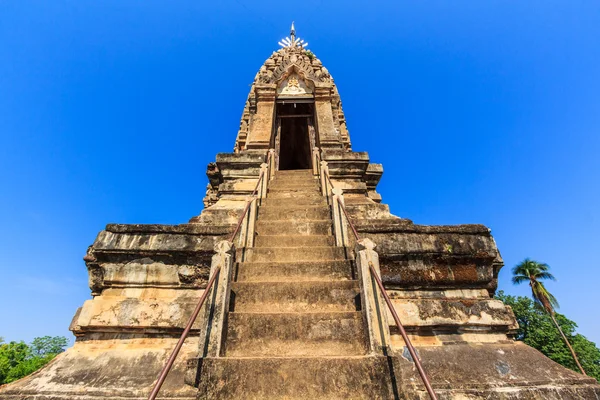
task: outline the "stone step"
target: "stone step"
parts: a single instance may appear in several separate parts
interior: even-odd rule
[[[312,196],[310,197],[284,198],[268,197],[263,199],[261,207],[264,206],[292,207],[297,206],[307,206],[312,205],[327,206],[327,202],[325,197],[321,196],[316,197]]]
[[[294,180],[301,181],[311,181],[315,182],[319,181],[319,178],[310,174],[288,174],[284,175],[276,174],[272,180],[271,181],[271,182],[278,181],[296,181]]]
[[[268,262],[273,261],[277,262],[296,261],[324,261],[328,260],[337,261],[346,260],[346,248],[329,246],[321,247],[258,247],[245,249],[243,259],[246,262]]]
[[[274,185],[288,185],[309,186],[314,186],[318,187],[320,183],[319,179],[310,176],[308,177],[277,177],[269,182],[269,186]]]
[[[269,185],[268,189],[268,193],[274,193],[290,191],[297,193],[321,193],[319,188],[315,185],[299,185],[283,184],[281,185]]]
[[[275,177],[291,176],[295,176],[299,175],[304,176],[304,175],[308,176],[312,176],[313,172],[312,169],[299,169],[297,170],[280,170],[275,172]]]
[[[258,220],[256,223],[256,233],[259,235],[332,235],[332,222],[329,220],[317,220],[295,221],[268,221]]]
[[[366,341],[361,312],[289,313],[248,313],[228,312],[227,335],[225,342],[225,357],[277,356],[282,357],[291,356],[365,355],[366,351]]]
[[[323,281],[319,282],[236,282],[232,284],[231,309],[235,312],[245,312],[258,313],[262,312],[277,313],[322,312],[351,312],[360,310],[360,293],[357,281]]]
[[[317,184],[320,180],[310,175],[288,175],[284,176],[275,176],[275,178],[271,180],[269,184],[290,183],[306,183]]]
[[[199,383],[198,399],[207,400],[253,399],[258,400],[304,400],[308,399],[319,400],[386,400],[396,398],[392,384],[391,373],[387,359],[380,356],[355,356],[353,357],[317,357],[295,358],[286,357],[270,358],[207,358],[203,360]],[[189,368],[196,368],[196,364],[190,364]]]
[[[296,199],[300,197],[305,198],[318,198],[323,197],[319,191],[315,190],[313,191],[295,190],[273,191],[269,189],[267,193],[267,198],[276,199],[289,199],[291,198]]]
[[[328,206],[301,206],[287,207],[265,206],[261,206],[258,215],[258,219],[263,220],[284,220],[299,219],[322,220],[330,219],[330,212]]]
[[[312,179],[283,178],[278,180],[276,179],[269,182],[268,188],[278,188],[295,187],[300,188],[319,189],[320,185],[319,181]]]
[[[359,357],[255,358],[207,358],[203,360],[199,383],[199,400],[237,400],[241,399],[268,400],[386,400],[395,398],[389,366],[387,358],[379,356],[359,356]],[[198,368],[193,362],[188,368]]]
[[[299,194],[308,193],[315,193],[320,194],[320,190],[316,185],[310,186],[288,185],[270,185],[267,192],[273,194],[283,192],[291,192]]]
[[[271,262],[259,263],[244,262],[236,264],[236,272],[235,277],[238,282],[300,282],[330,280],[353,279],[353,269],[351,261],[295,261],[293,262]]]
[[[335,246],[335,238],[331,235],[256,235],[254,245],[256,247],[310,247],[315,246],[319,247],[326,246]]]
[[[284,175],[286,176],[277,175],[270,181],[273,182],[296,182],[294,181],[303,182],[319,182],[319,178],[311,175],[301,175],[295,174],[297,175]]]

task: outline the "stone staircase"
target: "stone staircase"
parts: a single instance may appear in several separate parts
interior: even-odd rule
[[[255,247],[238,253],[232,285],[232,291],[220,357],[203,359],[199,384],[200,399],[392,399],[388,366],[384,357],[368,356],[366,331],[361,305],[359,283],[354,277],[353,266],[344,248],[335,247],[330,213],[325,198],[321,196],[317,181],[310,170],[279,171],[269,186],[268,194],[259,209],[255,235]]]

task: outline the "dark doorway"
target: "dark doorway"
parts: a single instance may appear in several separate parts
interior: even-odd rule
[[[279,141],[278,145],[279,151],[279,170],[308,169],[312,167],[311,160],[311,155],[310,132],[309,127],[312,123],[313,109],[313,105],[309,103],[298,103],[288,102],[277,104],[277,114],[279,125],[278,129]]]

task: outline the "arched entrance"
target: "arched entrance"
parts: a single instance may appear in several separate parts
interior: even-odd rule
[[[313,117],[314,103],[309,103],[283,102],[277,104],[276,110],[277,122],[276,146],[279,161],[278,170],[305,169],[312,168],[311,155],[314,144],[314,134]]]
[[[312,168],[312,150],[316,144],[316,137],[314,125],[314,100],[312,88],[306,85],[305,81],[293,71],[281,83],[278,89],[275,112],[276,122],[274,132],[275,149],[278,156],[278,170],[306,169]]]

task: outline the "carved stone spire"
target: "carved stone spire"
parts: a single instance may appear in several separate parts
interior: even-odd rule
[[[295,38],[296,34],[295,31],[294,22],[292,22],[290,35],[292,40],[292,43],[295,43]]]
[[[292,22],[290,34],[290,37],[287,37],[278,42],[279,45],[285,48],[298,48],[302,49],[307,50],[308,43],[301,39],[296,37],[296,33],[295,29],[294,22]]]

